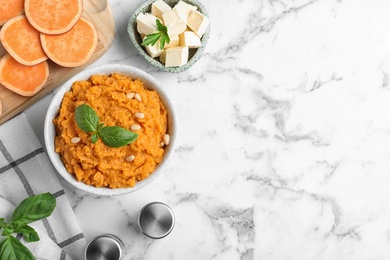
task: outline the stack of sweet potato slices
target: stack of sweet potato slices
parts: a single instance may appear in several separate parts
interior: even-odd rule
[[[0,39],[3,46],[8,53],[0,60],[0,84],[18,94],[25,96],[31,96],[40,91],[47,81],[49,73],[48,59],[61,66],[68,67],[75,67],[83,65],[93,56],[98,40],[98,33],[94,25],[86,18],[81,16],[83,11],[82,0],[0,0],[0,26],[3,25],[0,31]]]

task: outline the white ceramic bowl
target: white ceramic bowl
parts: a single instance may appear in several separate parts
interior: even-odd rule
[[[162,173],[164,166],[166,165],[174,150],[176,135],[176,122],[174,109],[167,95],[157,80],[149,74],[136,68],[127,65],[114,64],[110,65],[105,65],[92,68],[83,71],[73,77],[61,86],[51,102],[46,115],[44,126],[44,139],[48,155],[53,165],[60,175],[68,182],[75,187],[88,193],[100,196],[112,196],[121,195],[133,192],[145,186],[151,182]],[[140,79],[145,83],[145,87],[149,89],[154,90],[158,93],[168,112],[168,133],[170,136],[170,142],[165,151],[162,162],[157,167],[153,173],[147,178],[141,181],[137,182],[135,186],[130,188],[120,188],[116,189],[106,188],[98,188],[86,184],[82,182],[78,182],[73,175],[67,172],[62,161],[61,160],[59,154],[55,152],[54,142],[56,134],[55,127],[52,121],[57,115],[64,95],[68,90],[69,91],[74,81],[89,79],[91,75],[102,74],[111,74],[113,73],[119,73],[127,75],[131,77]]]

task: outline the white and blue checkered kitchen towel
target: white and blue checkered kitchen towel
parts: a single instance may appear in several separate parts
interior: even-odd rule
[[[48,158],[36,136],[28,122],[24,113],[0,125],[0,213],[6,215],[12,206],[7,206],[7,200],[11,205],[16,206],[26,197],[47,192],[51,192],[57,201],[57,205],[51,216],[34,224],[34,228],[38,228],[38,233],[41,237],[41,241],[33,243],[24,243],[30,248],[37,259],[64,260],[68,260],[72,259],[76,260],[83,259],[83,254],[86,244],[85,238],[79,226],[73,211],[67,199],[63,189]]]

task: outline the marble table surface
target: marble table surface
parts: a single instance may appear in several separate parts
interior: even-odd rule
[[[159,80],[172,100],[178,115],[178,137],[174,154],[165,172],[148,186],[135,193],[117,197],[94,197],[73,189],[63,182],[68,197],[87,239],[106,232],[116,235],[126,244],[126,259],[350,259],[390,259],[390,87],[389,83],[390,63],[390,0],[202,0],[210,15],[211,35],[203,56],[191,69],[178,75],[159,71],[146,63],[137,53],[126,32],[127,19],[142,0],[125,1],[110,0],[117,27],[117,34],[111,49],[92,66],[110,63],[128,64],[148,72]],[[162,201],[172,207],[176,217],[176,224],[171,234],[160,240],[153,240],[144,236],[137,227],[137,214],[142,207],[152,201]],[[25,111],[38,139],[43,140],[43,123],[46,110],[53,95],[51,94]]]

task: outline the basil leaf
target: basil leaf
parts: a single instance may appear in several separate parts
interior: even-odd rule
[[[98,141],[99,137],[97,133],[95,133],[91,135],[91,140],[92,144],[94,144]]]
[[[122,128],[118,126],[105,126],[107,127],[103,127],[100,133],[100,136],[102,140],[107,146],[114,147],[119,147],[124,146],[134,141],[138,136],[139,135],[126,129]]]
[[[49,193],[43,193],[43,194],[32,196],[25,199],[16,207],[12,215],[11,222],[14,222],[21,226],[21,225],[25,225],[34,221],[50,216],[54,209],[56,205],[56,199]]]
[[[97,133],[100,134],[102,127],[103,129],[104,123],[100,123],[97,128]]]
[[[97,130],[98,124],[100,119],[96,113],[90,106],[86,104],[83,104],[75,108],[75,116],[76,122],[79,128],[85,132],[93,132]]]
[[[37,232],[31,227],[27,225],[24,226],[16,230],[15,229],[15,233],[21,233],[26,241],[29,242],[35,242],[40,240],[40,239]]]
[[[4,218],[0,218],[0,229],[6,227],[7,223],[6,223]]]
[[[2,231],[2,236],[10,236],[13,232],[14,234],[15,226],[14,228],[14,223],[11,222],[11,223],[5,226],[3,232]]]
[[[0,242],[0,259],[3,260],[35,260],[35,258],[28,248],[23,245],[20,241],[12,236],[7,236],[4,240]]]
[[[143,40],[142,45],[145,46],[150,45],[154,46],[157,41],[158,41],[161,36],[161,33],[159,32],[151,34],[150,34],[146,36]]]

